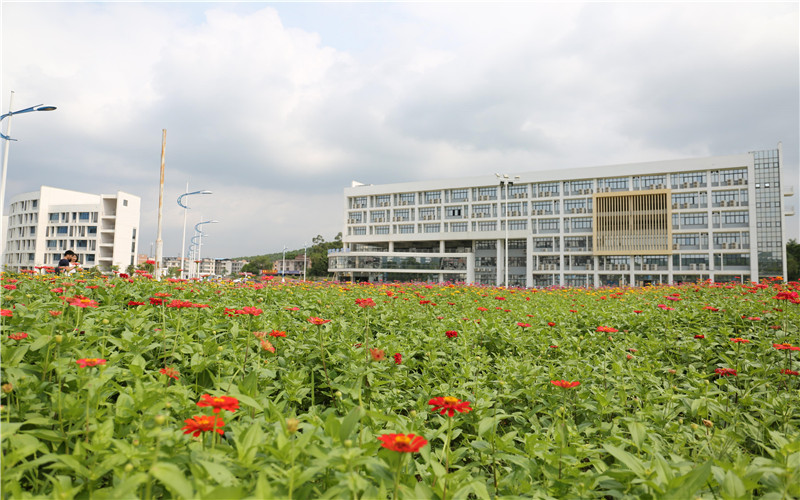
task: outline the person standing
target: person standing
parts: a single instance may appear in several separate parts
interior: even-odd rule
[[[72,250],[68,250],[63,254],[63,258],[59,260],[58,266],[56,267],[55,272],[57,274],[61,274],[61,272],[69,269],[72,263],[77,262],[77,256]]]

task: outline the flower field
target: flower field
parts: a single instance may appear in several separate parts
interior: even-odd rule
[[[5,275],[2,306],[2,494],[4,498],[46,497],[51,498],[492,498],[496,497],[575,498],[800,498],[800,313],[799,284],[700,284],[649,288],[520,290],[448,285],[398,284],[382,286],[326,283],[209,283],[81,276]]]

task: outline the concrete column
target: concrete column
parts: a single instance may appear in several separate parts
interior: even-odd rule
[[[533,262],[532,245],[533,237],[529,235],[526,238],[526,288],[532,288],[533,286],[532,269],[533,271]]]
[[[503,285],[508,285],[503,282],[504,269],[503,268],[505,256],[504,253],[504,247],[503,240],[499,239],[496,242],[496,285],[500,287],[500,283],[503,283]]]

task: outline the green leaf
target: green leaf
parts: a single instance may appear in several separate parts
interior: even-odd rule
[[[339,431],[340,440],[343,442],[347,439],[349,439],[355,427],[364,415],[364,409],[360,406],[355,406],[350,412],[343,421]]]
[[[621,449],[609,444],[603,444],[604,449],[625,465],[639,477],[645,477],[645,468],[641,461],[629,453]]]
[[[178,496],[187,499],[194,498],[194,491],[192,485],[186,478],[183,471],[174,464],[165,462],[158,462],[152,466],[149,472],[173,493]]]
[[[221,485],[228,486],[235,482],[235,476],[225,467],[216,463],[204,460],[197,460],[204,468],[212,479]]]
[[[694,498],[697,492],[708,480],[711,474],[711,461],[707,461],[702,465],[695,468],[687,474],[676,478],[670,482],[669,489],[663,498],[667,499],[672,499],[679,500],[689,498]]]

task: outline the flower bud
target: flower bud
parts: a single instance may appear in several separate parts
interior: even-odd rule
[[[163,426],[166,422],[166,417],[163,415],[157,415],[154,417],[154,421],[157,426]]]
[[[698,425],[695,423],[693,423],[692,422],[691,427],[693,430],[697,430],[698,429]]]
[[[409,413],[409,415],[413,418],[415,418],[417,415],[417,411],[415,410],[411,410]]]
[[[63,336],[60,334],[56,335],[55,334],[54,341],[58,344],[62,343],[63,339]]]
[[[125,472],[129,472],[128,473],[133,471],[134,467],[131,463],[129,463],[125,465],[124,470]]]
[[[103,326],[104,325],[108,325],[109,324],[109,320],[106,318],[105,317],[102,321]]]
[[[338,399],[340,399],[342,396],[342,392],[340,391],[336,391],[334,394],[334,396]]]
[[[7,383],[0,386],[0,388],[2,391],[2,392],[7,394],[13,391],[13,386],[11,383]]]
[[[702,422],[707,428],[712,428],[714,424],[709,420],[703,419]]]
[[[286,420],[286,423],[288,432],[293,433],[297,431],[300,422],[298,419],[294,418],[290,418]]]
[[[223,351],[223,347],[222,346],[218,346],[217,350],[219,351],[217,352],[221,352]]]
[[[348,448],[352,447],[353,443],[353,441],[349,439],[348,439],[343,442],[343,443],[346,448]]]

